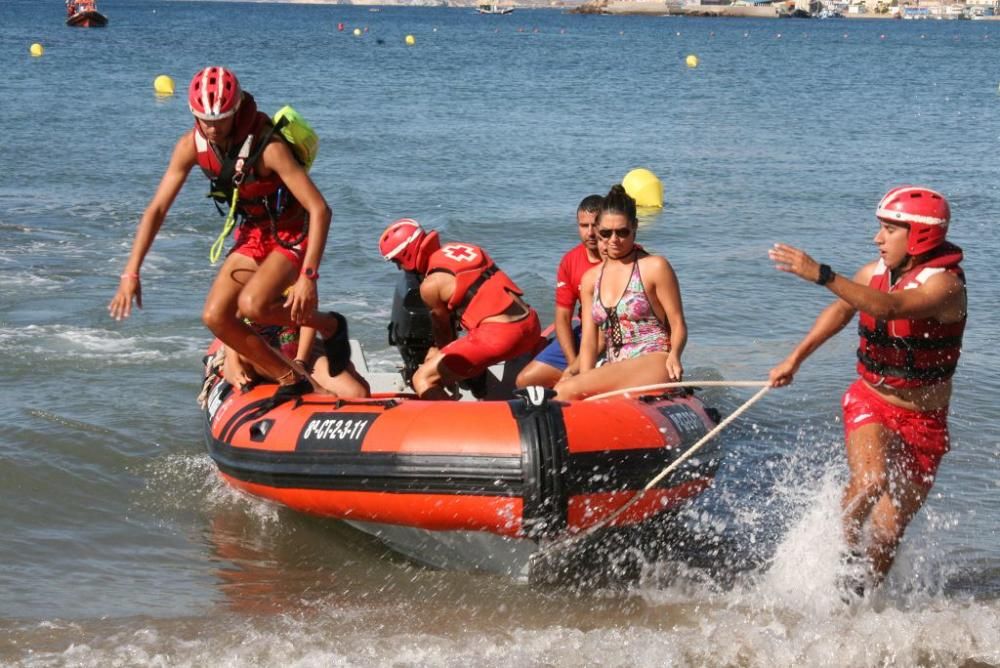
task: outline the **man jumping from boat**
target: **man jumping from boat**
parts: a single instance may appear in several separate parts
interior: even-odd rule
[[[535,351],[540,341],[540,326],[537,314],[522,298],[523,292],[493,261],[483,249],[471,244],[453,242],[442,245],[436,231],[427,232],[415,220],[404,218],[392,223],[380,236],[379,249],[382,256],[402,270],[416,273],[421,279],[420,296],[430,312],[434,342],[423,363],[413,375],[412,384],[419,397],[427,399],[450,399],[445,388],[459,381],[476,377],[490,366]],[[463,338],[456,338],[454,319],[468,332]]]
[[[350,355],[345,319],[340,314],[317,312],[317,278],[332,215],[327,203],[287,143],[276,134],[267,115],[258,112],[253,97],[242,90],[235,75],[225,68],[206,67],[192,78],[187,101],[195,119],[194,128],[184,133],[176,144],[167,169],[138,226],[131,254],[109,307],[110,316],[118,320],[129,317],[133,301],[142,308],[140,268],[177,195],[194,167],[199,165],[212,182],[212,196],[231,205],[229,215],[240,220],[235,245],[223,263],[208,294],[202,316],[204,323],[224,344],[253,362],[266,376],[277,379],[279,386],[275,399],[287,399],[312,390],[310,380],[244,323],[243,317],[260,324],[311,326],[323,334],[333,376],[345,373]],[[290,285],[287,300],[281,294]]]
[[[881,258],[862,267],[851,279],[837,274],[802,251],[780,243],[768,252],[778,269],[827,287],[838,299],[821,313],[809,332],[787,358],[769,372],[773,386],[788,385],[806,358],[859,314],[858,378],[842,399],[849,480],[842,497],[844,537],[848,551],[845,560],[870,568],[871,584],[878,585],[890,570],[904,531],[928,496],[941,459],[950,448],[947,415],[967,314],[967,301],[961,249],[945,240],[950,220],[950,208],[944,196],[928,188],[904,186],[889,190],[875,210],[880,229],[874,238]],[[864,594],[866,583],[864,578],[846,583],[855,594]]]
[[[601,263],[601,256],[598,248],[597,219],[603,200],[601,195],[589,195],[580,202],[576,212],[576,228],[581,242],[563,256],[557,270],[555,296],[554,339],[517,375],[516,384],[519,388],[531,386],[553,387],[565,375],[576,375],[579,366],[578,355],[582,327],[573,325],[574,310],[580,302],[580,285],[584,274],[591,268]]]

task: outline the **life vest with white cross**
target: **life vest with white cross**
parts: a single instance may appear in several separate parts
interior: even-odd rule
[[[514,303],[513,295],[522,296],[523,292],[493,261],[483,249],[474,245],[462,243],[448,243],[432,254],[428,262],[427,273],[442,272],[455,276],[455,290],[447,306],[459,319],[462,326],[467,330],[475,328],[486,318],[502,313]]]

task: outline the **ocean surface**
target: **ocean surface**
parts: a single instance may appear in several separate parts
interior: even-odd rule
[[[0,6],[1,117],[0,166],[0,664],[20,666],[368,666],[999,665],[1000,661],[1000,551],[997,459],[1000,452],[1000,378],[996,369],[1000,294],[988,268],[999,255],[1000,23],[951,21],[804,21],[576,16],[546,10],[480,17],[473,10],[106,0],[107,29],[69,29],[58,0],[3,0]],[[395,274],[377,255],[376,236],[392,219],[411,215],[450,239],[481,243],[518,282],[545,319],[551,319],[555,266],[574,241],[574,207],[585,194],[603,193],[633,167],[648,167],[664,181],[666,206],[643,215],[639,241],[668,256],[679,275],[691,337],[684,359],[688,379],[760,380],[793,347],[831,294],[773,269],[765,252],[777,240],[798,245],[845,274],[874,259],[875,204],[890,186],[917,181],[946,193],[954,211],[951,238],[966,249],[970,315],[951,413],[953,443],[928,502],[911,526],[887,585],[870,599],[844,606],[832,585],[839,547],[838,495],[846,475],[838,399],[853,377],[854,331],[844,331],[808,360],[791,387],[770,393],[723,434],[726,456],[714,487],[680,518],[692,538],[678,557],[645,564],[637,580],[538,587],[501,575],[425,567],[393,554],[372,538],[342,523],[304,517],[236,493],[221,483],[205,451],[199,408],[200,358],[210,337],[198,318],[213,271],[207,254],[221,224],[197,172],[181,193],[143,268],[144,309],[120,323],[106,314],[138,222],[178,138],[192,123],[183,94],[157,100],[151,82],[167,73],[182,93],[195,70],[217,62],[233,68],[264,111],[292,103],[323,137],[313,177],[335,211],[320,282],[321,301],[346,313],[373,367],[391,371],[400,360],[384,336]],[[751,393],[734,389],[705,393],[726,414]],[[34,41],[46,48],[40,59],[28,55]]]

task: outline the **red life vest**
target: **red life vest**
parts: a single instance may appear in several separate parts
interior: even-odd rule
[[[524,295],[518,286],[502,271],[495,264],[482,248],[473,245],[460,243],[448,243],[432,254],[428,261],[427,274],[443,272],[455,275],[455,290],[446,307],[459,317],[461,325],[467,330],[475,328],[484,319],[501,313],[514,303],[513,295]]]
[[[882,384],[897,388],[909,388],[933,385],[947,380],[954,374],[960,354],[966,319],[951,323],[942,323],[932,318],[879,320],[862,311],[859,322],[858,373],[868,382],[876,386]],[[909,270],[892,285],[890,271],[881,259],[868,286],[883,292],[916,288],[924,284],[932,276],[945,271],[955,274],[965,283],[964,273],[959,265],[963,256],[961,249],[948,242],[938,249],[931,258]]]
[[[233,186],[238,188],[237,212],[241,219],[241,224],[254,225],[271,224],[272,218],[277,230],[301,230],[305,217],[304,209],[291,194],[275,172],[265,178],[258,175],[254,165],[266,147],[261,141],[269,137],[272,123],[267,115],[258,111],[253,96],[244,92],[244,97],[235,117],[233,133],[228,156],[204,136],[196,120],[194,127],[194,138],[199,166],[212,183],[210,195],[224,206],[230,205]]]

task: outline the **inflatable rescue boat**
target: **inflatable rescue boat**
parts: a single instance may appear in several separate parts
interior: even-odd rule
[[[572,402],[553,401],[551,392],[535,388],[513,394],[510,383],[520,365],[493,368],[474,388],[480,401],[423,401],[406,392],[406,382],[430,345],[430,323],[415,293],[415,278],[405,275],[397,289],[388,341],[399,348],[404,364],[399,374],[371,372],[358,343],[352,341],[353,363],[372,385],[371,399],[343,400],[312,393],[272,408],[268,405],[276,386],[264,383],[244,393],[211,374],[206,380],[205,428],[208,451],[225,480],[232,486],[300,512],[364,523],[367,527],[410,528],[421,531],[487,532],[501,537],[534,541],[555,538],[592,527],[632,499],[649,481],[715,426],[719,416],[689,390]],[[615,526],[633,525],[689,502],[710,485],[719,462],[719,447],[709,444],[613,521]]]
[[[66,4],[67,8],[67,12],[66,25],[72,27],[103,27],[107,25],[108,21],[107,17],[98,11],[94,0],[67,0]]]

